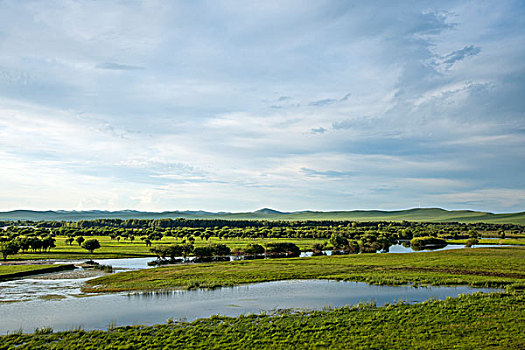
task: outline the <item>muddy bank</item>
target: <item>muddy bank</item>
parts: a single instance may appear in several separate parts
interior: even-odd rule
[[[18,278],[35,275],[46,273],[57,272],[68,270],[72,270],[76,268],[74,264],[63,264],[65,265],[60,265],[49,267],[45,267],[28,271],[23,271],[4,274],[0,276],[0,281],[3,281]]]

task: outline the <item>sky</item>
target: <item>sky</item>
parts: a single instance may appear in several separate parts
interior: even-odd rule
[[[284,211],[311,210],[398,209],[428,207],[505,212],[525,211],[525,3],[521,1],[214,1],[38,1],[0,0],[0,210],[112,210],[131,209],[153,211],[177,210],[250,211],[265,207]]]

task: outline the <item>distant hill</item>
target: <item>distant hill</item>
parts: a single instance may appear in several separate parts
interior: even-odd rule
[[[225,212],[187,211],[145,212],[132,210],[114,211],[102,211],[98,210],[82,211],[41,211],[19,210],[4,212],[0,212],[0,220],[12,221],[21,220],[44,221],[42,220],[73,221],[108,218],[119,219],[158,219],[167,218],[206,219],[279,220],[343,220],[366,221],[400,221],[404,220],[411,221],[440,222],[476,222],[525,224],[525,212],[516,213],[498,214],[465,210],[457,210],[451,211],[438,208],[422,208],[394,211],[366,210],[342,211],[331,211],[327,212],[315,211],[282,212],[267,208],[252,212],[230,213]]]

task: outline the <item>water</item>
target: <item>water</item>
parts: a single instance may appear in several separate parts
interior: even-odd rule
[[[466,245],[460,244],[449,244],[444,247],[435,249],[413,250],[411,246],[406,247],[400,244],[390,246],[388,252],[383,253],[421,253],[435,251],[453,250],[458,249],[464,249]],[[510,246],[507,245],[483,244],[477,244],[479,245],[474,245],[470,248],[484,248],[501,247]]]
[[[80,326],[87,330],[96,329],[105,329],[110,325],[120,326],[124,325],[141,324],[151,325],[166,322],[169,318],[188,321],[217,314],[229,316],[288,308],[297,309],[321,309],[327,306],[335,307],[375,301],[378,306],[403,300],[412,303],[421,302],[430,298],[443,299],[448,296],[456,297],[460,294],[471,293],[478,291],[487,292],[495,290],[464,287],[432,287],[426,288],[377,286],[354,282],[342,282],[323,280],[293,280],[262,283],[212,290],[178,291],[162,294],[109,294],[85,297],[73,293],[60,300],[42,300],[22,301],[14,303],[0,303],[0,333],[14,332],[21,329],[25,332],[31,332],[40,327],[51,327],[55,330],[68,330]]]
[[[147,268],[151,268],[147,263],[156,260],[155,258],[151,257],[146,257],[144,258],[130,258],[108,259],[99,259],[93,260],[102,265],[111,265],[114,270],[134,270]]]

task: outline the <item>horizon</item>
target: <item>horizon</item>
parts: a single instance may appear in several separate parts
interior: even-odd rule
[[[243,3],[234,1],[162,2],[23,1],[7,0],[0,4],[0,211],[25,210],[130,210],[154,212],[196,209],[211,212],[249,212],[254,208],[284,208],[284,212],[304,211],[405,210],[420,207],[516,214],[525,211],[525,3],[513,0],[494,3],[454,1],[363,2],[295,1]]]
[[[382,209],[354,209],[332,210],[326,211],[320,210],[306,209],[290,211],[288,210],[281,210],[268,207],[264,207],[255,210],[239,211],[210,211],[198,209],[179,209],[154,211],[131,209],[118,209],[114,210],[96,209],[84,209],[80,210],[70,209],[53,209],[43,210],[21,209],[17,209],[2,211],[0,213],[17,212],[25,211],[32,212],[63,212],[67,213],[78,212],[104,212],[108,213],[123,212],[156,213],[164,213],[179,212],[183,213],[188,212],[203,212],[213,214],[222,214],[254,213],[266,210],[274,211],[280,214],[291,214],[305,212],[319,213],[340,212],[370,212],[374,211],[381,212],[399,212],[417,210],[430,210],[435,209],[450,212],[464,211],[469,212],[478,212],[490,214],[514,214],[525,213],[525,211],[509,212],[483,211],[468,209],[449,209],[437,207],[414,207],[410,208],[386,210]]]

